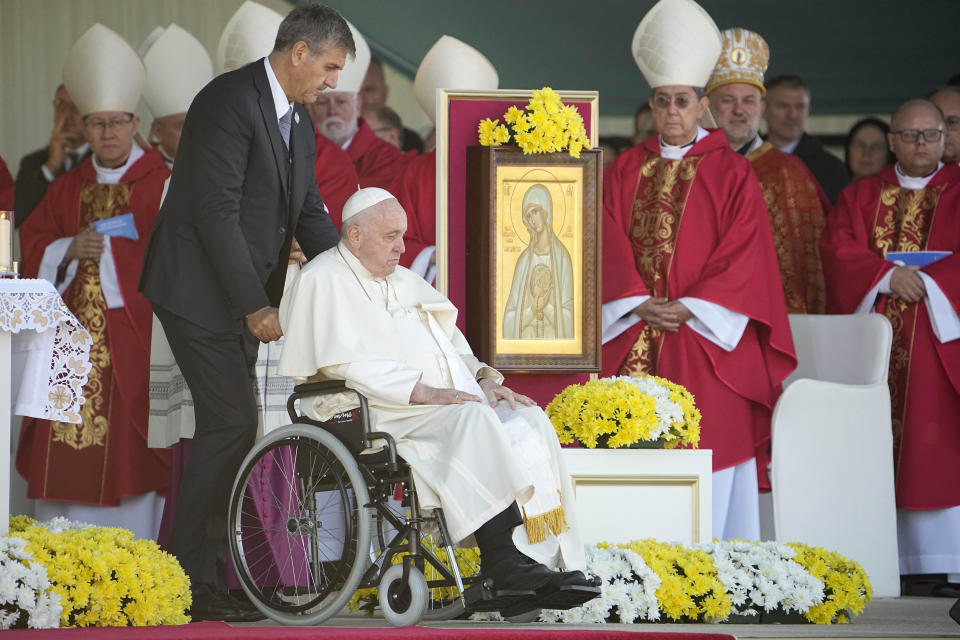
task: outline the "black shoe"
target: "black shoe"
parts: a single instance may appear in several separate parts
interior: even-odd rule
[[[553,578],[554,572],[545,566],[534,561],[518,551],[494,559],[489,567],[488,567],[481,556],[481,578],[492,580],[495,590],[536,590],[548,584]]]
[[[265,619],[265,615],[248,603],[241,603],[230,596],[226,591],[218,590],[206,583],[198,583],[191,586],[192,600],[192,606],[188,613],[193,621],[214,620],[229,622],[251,622]]]
[[[932,596],[937,597],[960,598],[960,584],[947,582],[935,584],[932,588],[931,593]]]

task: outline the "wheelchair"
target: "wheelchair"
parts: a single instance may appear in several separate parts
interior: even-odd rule
[[[286,404],[292,423],[273,431],[257,442],[242,464],[232,490],[229,509],[229,549],[244,592],[264,615],[284,625],[318,625],[337,614],[358,589],[377,587],[379,605],[388,623],[399,626],[413,625],[422,620],[447,620],[479,612],[497,612],[514,621],[533,621],[541,608],[569,608],[599,595],[599,587],[562,587],[561,607],[553,597],[547,607],[534,591],[498,590],[492,582],[479,577],[479,561],[468,565],[470,576],[462,576],[441,509],[422,515],[410,467],[397,454],[394,439],[387,433],[371,431],[366,398],[337,380],[297,385]],[[299,400],[323,394],[353,392],[360,406],[319,423],[297,412]],[[384,443],[383,448],[372,450],[370,445]]]

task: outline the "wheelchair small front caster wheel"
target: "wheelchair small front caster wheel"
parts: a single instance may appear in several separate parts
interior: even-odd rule
[[[403,579],[403,564],[392,565],[383,575],[378,586],[378,594],[380,607],[387,621],[394,626],[406,626],[415,625],[422,618],[427,607],[428,589],[425,578],[421,571],[415,567],[409,567],[407,583]]]

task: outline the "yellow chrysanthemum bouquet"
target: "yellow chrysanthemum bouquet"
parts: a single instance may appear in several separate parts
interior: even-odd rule
[[[835,552],[801,543],[786,543],[798,553],[794,560],[803,567],[812,575],[823,582],[825,598],[822,602],[804,612],[804,616],[808,621],[819,624],[844,623],[849,622],[852,617],[861,613],[866,603],[872,600],[873,590],[866,573],[860,564]]]
[[[638,378],[624,377],[604,378],[566,387],[546,406],[546,412],[555,428],[560,442],[566,444],[576,441],[589,448],[614,448],[642,446],[646,443],[660,443],[666,448],[675,448],[682,445],[696,447],[699,442],[701,413],[695,406],[694,397],[682,386],[655,376],[645,376]]]
[[[41,525],[24,516],[11,518],[11,534],[27,540],[26,549],[38,563],[45,567],[54,591],[62,601],[61,627],[109,626],[149,626],[165,624],[184,624],[190,620],[185,613],[191,603],[189,580],[176,559],[161,550],[153,540],[135,539],[130,531],[118,528],[88,526],[58,518]]]
[[[500,124],[500,120],[483,119],[478,125],[479,143],[485,146],[509,144],[511,140],[526,154],[568,151],[571,156],[579,159],[581,150],[591,148],[582,117],[574,106],[564,105],[558,94],[549,87],[534,92],[524,110],[512,105],[503,116],[504,124]]]

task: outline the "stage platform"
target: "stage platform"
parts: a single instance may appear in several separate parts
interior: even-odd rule
[[[398,629],[388,626],[382,618],[351,615],[336,617],[322,627],[310,628],[277,627],[267,622],[231,626],[221,623],[198,623],[177,627],[45,630],[17,630],[4,632],[3,640],[26,638],[37,640],[216,640],[640,640],[705,640],[817,638],[897,639],[960,638],[960,625],[949,618],[948,612],[954,601],[946,598],[903,597],[894,599],[879,599],[867,605],[863,614],[848,625],[728,624],[707,625],[643,624],[570,625],[534,623],[522,624],[458,621],[432,624]]]

